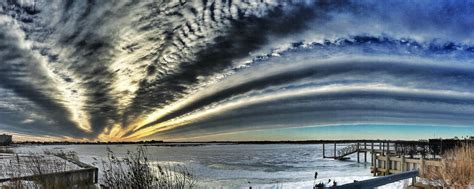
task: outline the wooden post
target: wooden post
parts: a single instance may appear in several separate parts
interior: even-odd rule
[[[325,158],[325,143],[323,143],[322,146],[323,154],[323,158]]]
[[[403,154],[401,157],[400,169],[402,172],[406,170],[405,165],[406,164],[405,160],[405,156]]]
[[[360,163],[360,144],[361,143],[357,142],[357,147],[356,145],[357,149],[357,162]]]
[[[374,166],[374,176],[376,176],[377,172],[377,155],[374,150],[374,143],[373,141],[370,148],[373,149],[370,152],[370,156],[372,160],[371,159],[372,165],[373,168]]]
[[[372,160],[373,172],[373,176],[376,176],[377,170],[377,161],[376,157],[377,158],[375,153],[370,154],[372,155]]]
[[[95,168],[94,171],[94,184],[97,184],[98,182],[98,168]]]
[[[334,158],[336,158],[336,141],[334,144],[334,150],[333,155],[334,153]]]
[[[358,150],[357,153],[357,162],[360,163],[360,154]]]
[[[420,158],[420,165],[419,169],[420,175],[423,175],[424,169],[424,163],[425,163],[423,158]]]
[[[365,151],[364,154],[364,163],[367,163],[367,151]]]
[[[386,154],[384,152],[385,148],[385,144],[386,143],[382,142],[382,155]]]
[[[390,146],[388,141],[387,146],[387,151],[386,149],[388,155],[389,153],[390,155]]]
[[[391,168],[390,163],[390,157],[388,153],[386,156],[386,160],[385,165],[386,173],[384,174],[389,175],[390,173],[390,166]]]
[[[394,150],[396,155],[399,156],[398,149],[398,144],[396,143],[394,143]]]

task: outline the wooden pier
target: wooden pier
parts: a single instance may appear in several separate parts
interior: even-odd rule
[[[361,154],[364,154],[363,161],[367,163],[367,158],[370,153],[371,172],[375,176],[382,176],[406,172],[406,171],[419,170],[420,175],[423,175],[423,170],[428,167],[441,167],[440,157],[445,151],[467,143],[474,143],[474,140],[460,140],[452,139],[448,140],[436,139],[429,139],[431,140],[419,141],[400,141],[378,140],[367,140],[344,142],[340,141],[336,141],[331,144],[323,144],[323,158],[332,158],[338,160],[347,160],[351,154],[356,154],[357,162],[361,162]],[[326,147],[329,145],[332,152],[328,156]]]
[[[349,143],[343,143],[344,147],[345,148],[339,149],[337,148],[337,144],[341,145],[340,143],[336,143],[336,142],[332,144],[333,152],[331,157],[331,155],[327,156],[326,153],[326,144],[323,143],[323,158],[331,158],[339,160],[345,160],[350,159],[346,156],[348,156],[355,153],[357,154],[357,162],[360,162],[360,154],[364,154],[364,162],[367,162],[367,153],[371,153],[373,154],[377,153],[384,154],[389,153],[394,150],[393,149],[394,147],[391,148],[391,145],[394,146],[394,143],[389,141],[366,141],[362,142]]]
[[[433,160],[422,158],[406,158],[405,156],[379,155],[373,155],[375,156],[372,161],[371,172],[376,176],[385,175],[389,175],[395,173],[399,173],[407,171],[415,170],[419,170],[422,175],[424,170],[428,166],[441,167],[441,160]]]

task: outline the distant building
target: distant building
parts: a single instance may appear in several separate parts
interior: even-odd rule
[[[10,145],[12,142],[12,135],[1,134],[0,137],[0,145]]]

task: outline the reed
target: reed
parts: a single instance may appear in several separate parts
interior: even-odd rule
[[[179,189],[192,188],[196,185],[197,179],[190,169],[182,165],[165,164],[149,161],[146,148],[139,146],[136,151],[128,152],[125,158],[118,157],[107,147],[108,154],[106,159],[102,161],[103,174],[101,180],[102,188],[125,189],[131,188],[138,189],[149,189],[153,188],[168,189]],[[67,159],[78,159],[77,154],[72,152],[65,153],[61,151],[59,152],[51,152],[47,151],[43,154],[35,153],[30,153],[26,156],[15,155],[9,163],[8,170],[10,178],[18,178],[23,176],[34,175],[32,179],[27,180],[21,179],[14,179],[9,182],[0,184],[1,188],[17,189],[30,188],[44,188],[51,189],[74,188],[94,188],[94,185],[78,183],[74,184],[67,180],[56,177],[52,177],[48,174],[68,171],[70,168]],[[47,157],[58,156],[64,158],[49,158]]]
[[[474,144],[466,144],[455,148],[444,153],[441,160],[441,166],[439,167],[425,166],[423,172],[422,177],[428,179],[430,182],[439,184],[444,186],[466,188],[470,185],[474,185]]]
[[[128,152],[126,158],[119,158],[108,148],[108,154],[107,159],[102,162],[103,171],[102,182],[104,188],[123,189],[127,188],[144,189],[158,188],[163,189],[176,189],[193,188],[198,181],[192,172],[184,166],[180,165],[164,164],[149,161],[146,148],[139,146],[135,152]]]

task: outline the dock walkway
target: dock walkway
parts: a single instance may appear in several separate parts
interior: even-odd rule
[[[386,176],[394,174],[401,174],[413,171],[418,171],[417,174],[422,175],[426,169],[436,169],[442,166],[440,159],[442,154],[446,151],[465,144],[473,144],[474,140],[467,140],[451,139],[447,140],[437,139],[429,139],[431,140],[417,141],[406,141],[372,140],[367,140],[344,142],[334,141],[331,143],[323,143],[323,158],[331,158],[337,160],[347,160],[351,154],[356,154],[357,162],[361,162],[360,158],[360,154],[364,154],[364,162],[367,162],[368,153],[370,155],[371,166],[370,169],[374,176]],[[327,154],[327,145],[332,145],[332,153]],[[416,183],[416,177],[413,177],[412,182]],[[387,179],[392,177],[383,177]]]

